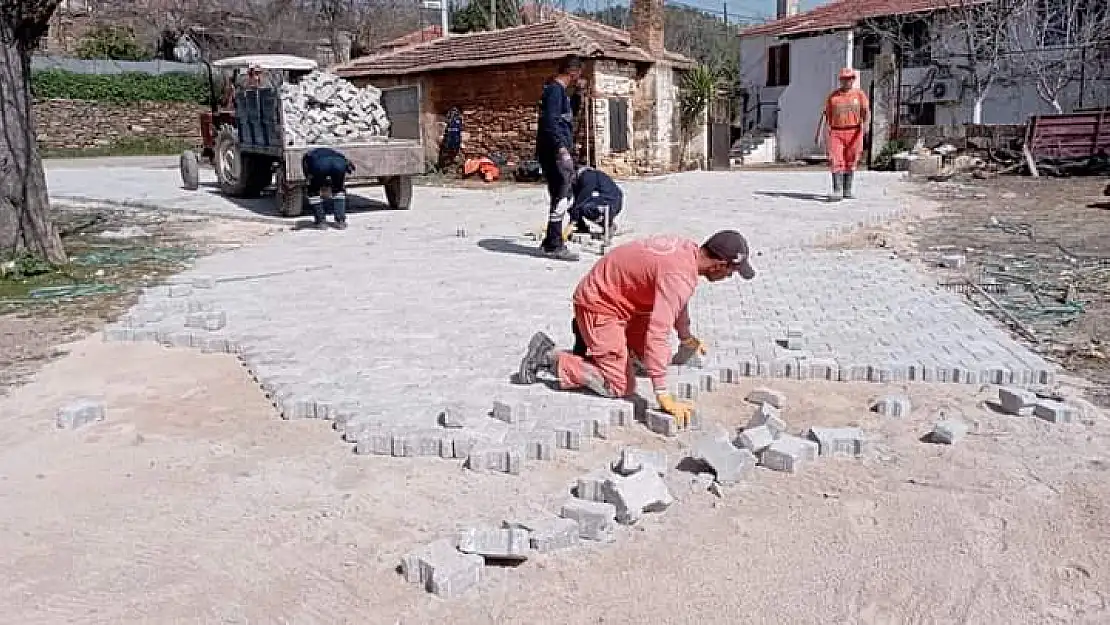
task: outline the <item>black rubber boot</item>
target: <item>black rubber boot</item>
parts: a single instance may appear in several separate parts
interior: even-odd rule
[[[832,172],[832,179],[833,191],[829,199],[834,202],[842,200],[842,174],[838,172]]]
[[[530,340],[526,353],[522,359],[518,374],[518,383],[523,384],[532,384],[536,382],[538,372],[543,371],[553,372],[555,361],[555,343],[549,336],[542,332],[537,332]]]
[[[854,197],[852,190],[854,172],[847,172],[843,174],[843,199],[853,199]]]

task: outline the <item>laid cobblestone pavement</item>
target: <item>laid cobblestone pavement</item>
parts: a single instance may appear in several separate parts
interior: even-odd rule
[[[538,402],[563,408],[560,415],[604,408],[606,401],[577,394],[554,393],[542,385],[519,387],[509,382],[530,335],[545,330],[564,346],[570,343],[571,290],[596,257],[584,252],[582,262],[566,263],[537,257],[534,242],[521,235],[543,223],[546,197],[538,186],[485,191],[417,187],[412,211],[355,212],[349,231],[289,231],[266,243],[202,259],[172,284],[150,290],[124,323],[108,331],[113,339],[142,338],[222,350],[225,340],[242,354],[264,387],[279,398],[327,402],[335,412],[378,414],[384,423],[432,428],[445,404],[462,403],[472,417],[471,426],[503,438],[502,424],[485,417],[494,399]],[[671,231],[700,240],[720,228],[735,228],[749,237],[757,279],[700,286],[691,306],[695,331],[714,350],[703,371],[677,371],[676,381],[697,381],[696,375],[751,363],[753,372],[776,376],[854,379],[1032,383],[1046,381],[1053,369],[905,261],[872,251],[835,252],[811,246],[852,227],[895,217],[909,205],[895,176],[862,174],[858,200],[833,204],[817,201],[828,176],[814,172],[696,173],[625,183],[628,237]],[[224,215],[245,209],[210,193],[177,191],[166,170],[116,170],[51,176],[52,192],[123,201],[145,180],[143,201]],[[790,330],[801,331],[805,349],[792,351],[777,343]]]

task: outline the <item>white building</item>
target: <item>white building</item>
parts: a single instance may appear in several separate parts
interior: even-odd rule
[[[744,91],[744,129],[765,136],[762,152],[775,154],[779,160],[794,160],[823,151],[813,141],[824,98],[837,86],[837,73],[843,66],[858,69],[861,89],[871,95],[875,116],[873,136],[885,142],[893,125],[1023,124],[1029,116],[1057,112],[1038,92],[1033,80],[1022,76],[1020,56],[1036,44],[1023,44],[1021,51],[1010,50],[1000,55],[1000,67],[988,74],[994,77],[983,98],[968,71],[952,38],[953,7],[968,7],[975,0],[838,0],[807,12],[790,14],[790,3],[780,2],[780,19],[741,31],[741,78]],[[1083,99],[1077,84],[1069,84],[1059,95],[1062,112],[1105,104],[1104,83],[1096,68],[1083,76]],[[1038,11],[1053,0],[1031,0]],[[895,45],[905,48],[902,54],[894,55]],[[1016,22],[1006,27],[1017,31]]]

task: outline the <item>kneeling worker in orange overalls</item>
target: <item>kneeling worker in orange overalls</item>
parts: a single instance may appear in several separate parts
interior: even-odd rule
[[[852,198],[853,175],[862,154],[864,138],[867,132],[870,118],[870,103],[865,93],[854,86],[857,75],[852,68],[843,68],[839,74],[840,87],[827,96],[815,137],[815,144],[819,143],[822,127],[827,120],[829,127],[827,149],[832,173],[833,189],[832,201]]]
[[[686,351],[705,352],[705,346],[691,332],[687,305],[695,290],[699,276],[716,283],[738,272],[744,279],[752,279],[755,273],[748,260],[749,250],[745,238],[736,231],[727,230],[716,233],[702,244],[678,236],[662,235],[624,244],[613,249],[594,265],[575,290],[573,331],[578,345],[574,351],[556,351],[554,341],[542,332],[534,334],[520,365],[518,381],[524,384],[534,383],[540,370],[556,375],[562,389],[587,388],[604,397],[623,398],[633,396],[635,389],[632,356],[639,359],[651,380],[660,409],[674,416],[680,426],[688,425],[693,405],[675,400],[668,392],[666,382],[667,366],[671,359],[669,339],[673,327]]]

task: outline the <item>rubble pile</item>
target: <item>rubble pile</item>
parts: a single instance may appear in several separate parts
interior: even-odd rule
[[[286,146],[327,145],[362,142],[388,137],[390,124],[381,102],[381,91],[373,86],[358,88],[340,77],[326,72],[313,71],[296,84],[285,83],[281,89],[284,137]]]

